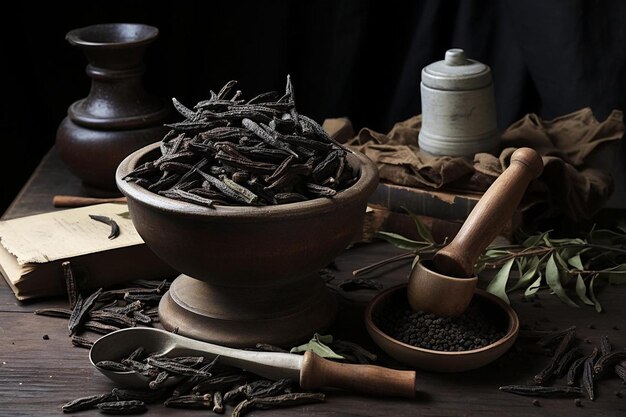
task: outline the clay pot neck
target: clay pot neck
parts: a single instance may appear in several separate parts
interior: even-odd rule
[[[66,36],[66,40],[83,51],[89,63],[85,71],[92,81],[90,93],[87,97],[72,104],[68,111],[69,118],[79,125],[99,129],[135,129],[162,123],[168,113],[168,109],[162,101],[146,93],[142,84],[142,78],[144,71],[143,58],[146,47],[158,37],[158,28],[140,24],[102,24],[84,27],[70,31]]]
[[[89,26],[73,30],[67,33],[66,40],[71,44],[80,48],[85,54],[91,66],[98,68],[104,68],[112,70],[129,68],[133,68],[141,65],[145,48],[157,38],[159,31],[155,27],[139,24],[102,24]]]

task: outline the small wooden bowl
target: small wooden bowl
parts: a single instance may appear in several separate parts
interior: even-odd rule
[[[514,310],[507,304],[497,297],[481,289],[476,289],[474,294],[485,307],[493,310],[495,314],[501,314],[502,319],[506,321],[507,325],[506,334],[496,342],[478,349],[452,352],[432,350],[413,346],[399,341],[384,333],[373,321],[374,314],[390,297],[402,295],[406,297],[407,284],[404,284],[387,289],[376,296],[368,305],[365,312],[365,320],[367,331],[378,346],[395,359],[411,367],[432,371],[443,372],[461,372],[481,367],[495,360],[507,351],[512,346],[516,339],[519,331],[519,320]]]

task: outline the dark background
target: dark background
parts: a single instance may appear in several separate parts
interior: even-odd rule
[[[379,1],[297,1],[154,2],[150,1],[60,2],[37,7],[25,1],[14,4],[15,14],[5,13],[0,31],[2,46],[2,88],[0,166],[0,213],[6,208],[47,150],[54,144],[56,129],[72,102],[88,95],[90,82],[84,72],[86,61],[81,52],[64,41],[67,30],[106,22],[137,22],[159,27],[161,37],[147,49],[145,83],[147,91],[165,98],[174,97],[191,106],[231,79],[236,79],[246,98],[268,90],[284,88],[286,74],[292,74],[299,111],[321,122],[324,118],[348,116],[356,129],[367,126],[385,132],[395,123],[420,112],[419,81],[422,67],[443,58],[446,48],[464,48],[468,56],[492,66],[500,128],[504,128],[530,111],[549,119],[589,106],[601,121],[613,110],[626,108],[626,1],[551,0]],[[626,208],[626,195],[623,185],[626,155],[622,148],[616,172],[616,194],[608,205]]]

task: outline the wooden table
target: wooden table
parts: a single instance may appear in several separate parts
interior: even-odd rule
[[[626,398],[626,390],[618,379],[602,380],[597,387],[597,399],[593,402],[583,398],[583,408],[575,407],[573,399],[540,399],[540,406],[533,406],[533,397],[524,397],[498,392],[501,385],[527,382],[546,364],[548,357],[519,355],[514,348],[494,363],[477,370],[456,374],[442,374],[418,371],[419,398],[409,400],[361,396],[329,389],[326,403],[285,409],[252,412],[252,416],[371,416],[392,415],[431,416],[553,416],[557,415],[580,416],[611,416],[626,415],[626,400],[614,394],[621,390]],[[0,282],[0,416],[48,416],[62,414],[61,406],[71,399],[110,391],[114,385],[89,364],[87,350],[72,346],[67,335],[66,320],[33,315],[35,309],[53,306],[66,307],[66,299],[45,299],[23,303],[17,302],[4,280]],[[541,293],[540,302],[521,302],[520,293],[511,294],[512,304],[524,324],[545,329],[567,327],[576,324],[578,336],[598,345],[602,335],[608,335],[613,345],[620,349],[626,346],[625,298],[626,286],[601,288],[597,293],[606,312],[598,314],[590,307],[570,308],[545,291]],[[53,149],[45,158],[15,201],[4,214],[5,219],[53,210],[51,201],[54,194],[81,194],[80,182],[67,171]],[[366,333],[362,316],[366,303],[376,293],[370,289],[348,293],[336,291],[341,303],[337,322],[329,332],[342,339],[354,341],[373,350],[377,350]],[[384,242],[350,248],[336,259],[337,270],[332,287],[350,277],[352,270],[391,256],[400,252]],[[373,277],[388,287],[407,281],[410,264],[404,263],[381,270]],[[206,411],[194,411],[171,409],[158,405],[150,405],[148,415],[207,415]],[[77,414],[86,416],[101,415],[96,409]],[[393,363],[382,354],[382,363]],[[583,345],[587,350],[592,344]]]

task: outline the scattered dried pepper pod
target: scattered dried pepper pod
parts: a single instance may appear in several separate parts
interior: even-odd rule
[[[559,363],[564,355],[566,354],[568,349],[572,342],[575,338],[575,329],[570,329],[567,333],[563,334],[561,341],[557,347],[553,356],[547,365],[539,374],[535,375],[534,380],[537,384],[542,385],[548,382],[554,375]]]
[[[142,401],[147,404],[153,403],[159,400],[164,397],[166,391],[165,389],[149,390],[137,390],[131,389],[113,388],[111,394],[118,400],[135,400]]]
[[[72,309],[75,307],[77,297],[79,292],[76,280],[74,276],[70,261],[64,261],[61,265],[66,286],[67,295],[68,295],[69,308]]]
[[[549,387],[533,385],[509,385],[498,388],[502,391],[519,395],[549,397],[579,397],[584,395],[582,390],[580,387],[558,386],[547,386]]]
[[[99,403],[110,401],[114,397],[109,393],[101,394],[78,398],[67,403],[62,406],[63,413],[71,413],[90,409],[95,408]]]
[[[596,377],[601,374],[615,364],[623,360],[626,360],[626,350],[611,352],[601,355],[593,365],[593,373]]]
[[[325,401],[325,395],[321,393],[292,393],[277,396],[260,398],[255,398],[243,401],[237,405],[232,414],[233,417],[240,417],[244,415],[248,412],[256,408],[261,408],[265,409],[270,408],[274,408],[289,407],[297,405],[317,403]]]
[[[106,360],[104,361],[100,361],[96,363],[96,366],[103,369],[108,370],[119,372],[126,372],[130,370],[127,366],[122,363],[111,361]]]
[[[167,407],[179,408],[192,409],[201,409],[205,408],[209,409],[212,408],[212,394],[205,394],[203,395],[186,395],[175,397],[171,397],[165,401],[164,405]]]
[[[213,398],[214,403],[213,408],[213,412],[219,414],[225,413],[224,412],[224,408],[222,392],[218,390],[214,393]]]
[[[97,406],[100,410],[100,412],[104,414],[127,415],[144,413],[147,409],[147,408],[144,402],[136,400],[130,400],[126,401],[117,401],[105,402],[97,404]]]
[[[118,224],[112,219],[110,217],[98,215],[89,215],[90,218],[96,221],[109,225],[112,228],[108,237],[109,239],[113,239],[117,238],[120,234],[120,228]]]
[[[586,391],[590,400],[593,401],[595,397],[594,386],[594,371],[593,369],[595,360],[599,353],[598,348],[594,348],[592,353],[585,361],[583,365],[583,369],[582,384]]]

